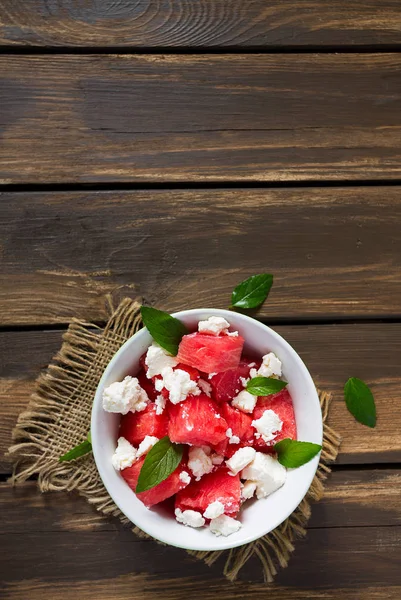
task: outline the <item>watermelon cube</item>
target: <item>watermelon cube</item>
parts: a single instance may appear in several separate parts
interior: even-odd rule
[[[267,443],[261,438],[258,439],[254,438],[253,446],[258,450],[267,451],[276,443],[281,440],[286,438],[297,439],[297,433],[294,409],[291,396],[286,388],[278,393],[263,397],[259,397],[253,413],[253,420],[259,419],[267,409],[273,410],[278,416],[283,423],[281,430],[273,441]]]
[[[160,439],[167,435],[168,423],[168,416],[166,411],[159,415],[156,414],[156,405],[150,402],[144,411],[134,413],[130,412],[122,416],[120,424],[119,436],[125,438],[134,446],[138,446],[147,435],[156,437]]]
[[[188,484],[180,479],[180,474],[184,471],[188,472],[186,468],[186,464],[183,460],[175,471],[165,480],[151,489],[137,494],[137,497],[142,501],[145,506],[150,507],[163,501],[185,488]],[[121,475],[134,492],[138,481],[140,471],[145,460],[145,456],[143,456],[132,465],[132,466],[121,471]]]
[[[244,339],[240,336],[235,337],[226,335],[217,336],[199,333],[195,333],[183,336],[180,343],[177,357],[180,362],[193,367],[205,373],[216,373],[237,368],[239,364],[244,343]]]
[[[254,435],[254,429],[252,426],[252,416],[243,412],[238,409],[233,407],[227,403],[223,403],[220,408],[220,413],[227,423],[229,428],[231,428],[233,436],[239,437],[241,441],[246,442],[252,440]]]
[[[205,393],[198,396],[189,396],[185,401],[175,405],[169,404],[169,413],[168,434],[171,441],[178,443],[186,443],[194,446],[211,445],[215,445],[225,439],[228,425],[224,419],[220,415],[217,409],[217,405]]]
[[[228,474],[228,470],[224,467],[219,467],[217,470],[204,476],[198,481],[193,480],[185,489],[177,493],[175,507],[183,510],[193,510],[204,513],[206,509],[212,502],[219,501],[225,506],[225,514],[233,517],[238,513],[241,503],[240,501],[241,491],[239,474],[232,476]]]
[[[158,393],[155,388],[152,380],[148,379],[146,375],[144,370],[142,370],[137,374],[138,381],[141,387],[144,389],[148,396],[151,401],[154,401],[156,398]]]
[[[210,382],[212,386],[214,398],[219,402],[227,402],[233,399],[243,388],[243,386],[240,378],[248,378],[250,369],[248,362],[241,360],[237,367],[232,369],[229,369],[223,372],[219,372],[210,379]]]

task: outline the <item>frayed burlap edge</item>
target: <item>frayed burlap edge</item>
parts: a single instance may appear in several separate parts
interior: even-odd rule
[[[90,426],[91,407],[98,381],[111,358],[121,345],[141,327],[140,303],[127,298],[115,309],[109,296],[108,308],[111,315],[106,327],[102,329],[92,324],[74,320],[63,337],[63,343],[60,351],[53,359],[46,372],[37,379],[34,392],[26,411],[21,413],[13,433],[13,444],[8,451],[14,462],[13,476],[10,481],[14,485],[36,474],[40,491],[76,491],[105,515],[118,516],[123,523],[129,522],[113,502],[103,485],[91,454],[71,462],[59,463],[58,457],[85,439]],[[331,395],[325,392],[319,392],[324,426],[323,448],[317,472],[307,494],[298,507],[287,520],[269,534],[247,545],[227,551],[215,552],[188,552],[210,566],[223,555],[225,559],[224,575],[233,582],[242,568],[251,557],[256,555],[261,561],[265,582],[272,582],[279,567],[283,568],[287,566],[296,539],[305,536],[307,523],[311,514],[310,501],[320,500],[324,491],[323,483],[330,471],[328,464],[336,459],[340,442],[338,434],[326,425],[326,421],[331,401]],[[149,537],[135,526],[132,531],[141,537]]]

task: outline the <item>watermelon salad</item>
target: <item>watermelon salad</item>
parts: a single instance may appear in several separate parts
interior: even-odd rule
[[[167,436],[172,443],[183,445],[184,451],[178,467],[162,481],[150,489],[138,493],[137,497],[148,508],[164,502],[178,522],[191,527],[209,527],[214,534],[227,536],[239,530],[241,523],[238,517],[242,506],[253,499],[260,500],[275,492],[286,481],[286,469],[278,462],[273,445],[284,438],[296,439],[297,433],[292,399],[286,387],[277,393],[259,397],[248,392],[246,388],[249,380],[259,376],[280,379],[282,374],[282,361],[271,351],[262,356],[254,356],[244,353],[244,338],[236,331],[230,331],[230,324],[222,317],[211,317],[198,323],[198,330],[182,337],[176,356],[170,355],[154,341],[140,360],[140,369],[136,377],[128,376],[106,388],[103,395],[103,407],[105,411],[122,414],[116,450],[111,459],[114,466],[134,492],[147,454],[156,443]]]

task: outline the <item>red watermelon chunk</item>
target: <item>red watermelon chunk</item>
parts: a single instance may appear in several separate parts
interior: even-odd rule
[[[185,401],[178,404],[169,406],[169,414],[170,418],[168,426],[168,434],[171,441],[178,443],[186,443],[194,446],[211,445],[216,445],[226,438],[227,422],[219,415],[216,404],[205,394],[197,396],[189,396]]]
[[[260,450],[271,450],[271,446],[281,440],[286,438],[297,439],[297,431],[294,410],[291,396],[286,388],[276,394],[258,398],[257,404],[253,413],[253,420],[257,420],[261,417],[265,410],[270,409],[274,411],[279,417],[283,423],[282,429],[274,440],[268,444],[262,438],[258,439],[254,438],[253,446]]]
[[[225,514],[235,517],[239,510],[240,506],[240,497],[241,491],[239,474],[232,476],[228,474],[228,470],[224,467],[219,467],[217,470],[204,476],[198,481],[193,480],[185,489],[177,493],[175,507],[183,510],[193,510],[204,513],[209,504],[215,501],[219,501],[225,506]]]
[[[243,412],[238,409],[233,407],[227,403],[223,403],[220,408],[221,415],[226,421],[229,428],[231,428],[233,436],[239,437],[241,441],[245,442],[253,439],[254,433],[254,429],[252,426],[252,416]]]
[[[199,333],[195,333],[183,336],[179,348],[177,357],[180,362],[191,366],[205,373],[217,373],[238,367],[244,343],[244,339],[240,336],[229,336],[227,335],[217,336]]]
[[[200,374],[198,370],[188,365],[181,363],[180,363],[173,369],[179,369],[185,371],[189,374],[191,380],[196,381],[198,381],[200,377]]]
[[[166,409],[160,416],[156,414],[156,405],[150,402],[144,411],[134,413],[130,412],[122,416],[120,426],[119,435],[125,438],[134,446],[138,446],[147,435],[156,437],[160,439],[167,435],[168,421],[168,417]]]
[[[155,400],[158,394],[154,386],[154,384],[152,380],[148,379],[145,373],[145,371],[141,370],[137,376],[140,386],[144,389],[148,396],[151,401]]]
[[[163,501],[185,488],[188,484],[184,483],[179,477],[181,472],[187,471],[185,462],[181,462],[175,471],[165,480],[151,489],[137,494],[137,497],[142,501],[145,506],[150,507]],[[121,471],[122,476],[130,487],[134,492],[138,481],[140,471],[145,460],[145,456],[143,456],[132,465],[132,466]]]
[[[210,379],[215,399],[219,402],[227,402],[233,399],[243,388],[240,378],[248,378],[250,369],[248,362],[241,360],[238,367],[218,373]]]

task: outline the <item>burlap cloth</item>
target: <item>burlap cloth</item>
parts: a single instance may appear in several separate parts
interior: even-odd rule
[[[38,485],[41,492],[52,491],[77,491],[104,514],[119,517],[124,524],[129,522],[116,506],[103,486],[91,453],[73,462],[59,463],[58,458],[71,448],[86,439],[90,426],[91,409],[96,388],[103,372],[111,358],[121,345],[142,326],[139,312],[140,304],[129,299],[124,299],[115,310],[109,297],[108,308],[111,316],[105,328],[75,320],[64,335],[62,347],[44,374],[40,375],[36,382],[36,387],[26,411],[21,413],[13,433],[14,445],[8,450],[14,461],[13,484],[21,482],[34,475],[38,475]],[[227,551],[205,552],[189,552],[209,565],[225,554],[224,575],[231,581],[235,580],[240,570],[251,557],[256,555],[260,559],[265,581],[272,582],[279,567],[283,568],[287,566],[296,539],[306,535],[305,527],[311,514],[310,502],[320,500],[324,490],[323,483],[330,470],[326,464],[336,459],[340,442],[339,436],[326,423],[331,400],[330,393],[319,392],[324,424],[324,441],[318,470],[307,494],[298,507],[286,521],[269,534],[247,545]],[[146,537],[145,533],[135,527],[131,530],[138,536]]]

